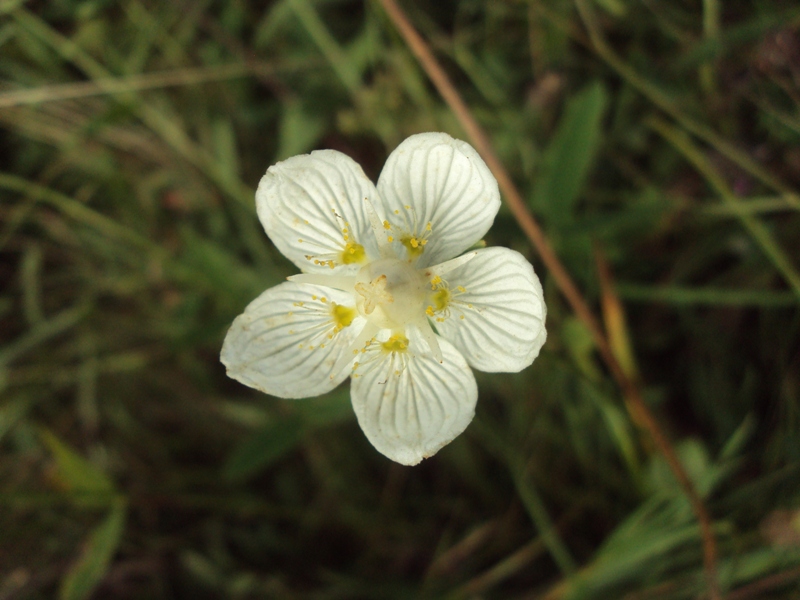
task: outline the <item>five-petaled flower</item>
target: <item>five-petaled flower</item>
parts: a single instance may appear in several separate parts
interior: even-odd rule
[[[472,249],[489,229],[501,204],[497,182],[472,146],[442,133],[424,133],[407,138],[389,157],[375,187],[357,163],[342,153],[327,149],[291,158],[269,168],[256,192],[257,215],[275,246],[304,272],[262,293],[236,318],[227,335],[220,355],[229,375],[248,386],[282,398],[301,398],[324,394],[351,376],[351,400],[360,426],[376,449],[394,461],[411,466],[430,456],[463,432],[473,417],[478,390],[470,367],[487,372],[518,372],[532,363],[545,341],[545,307],[541,286],[530,264],[517,252],[503,248]]]

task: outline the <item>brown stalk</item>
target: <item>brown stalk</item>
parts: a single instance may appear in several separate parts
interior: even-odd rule
[[[518,189],[496,154],[488,137],[476,120],[434,56],[429,46],[415,29],[403,11],[394,0],[378,0],[429,77],[464,129],[467,135],[496,178],[508,206],[519,225],[538,253],[574,312],[589,330],[601,356],[625,397],[633,419],[647,430],[688,498],[699,523],[702,537],[704,565],[710,600],[719,600],[720,594],[717,578],[717,548],[709,514],[668,438],[659,426],[653,414],[645,403],[637,384],[628,377],[617,360],[598,321],[553,249],[544,233],[528,209]]]

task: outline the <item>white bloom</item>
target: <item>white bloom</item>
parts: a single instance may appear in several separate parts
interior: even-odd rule
[[[398,463],[413,465],[434,454],[461,433],[473,418],[478,391],[470,367],[489,372],[517,372],[531,364],[545,342],[545,308],[541,286],[530,264],[518,253],[501,247],[468,251],[489,229],[501,203],[497,183],[473,147],[442,133],[425,133],[409,137],[391,154],[375,187],[355,161],[337,151],[323,150],[291,158],[269,168],[256,193],[258,217],[275,246],[304,272],[260,294],[231,325],[220,355],[230,377],[278,398],[302,398],[326,393],[351,375],[351,400],[360,425],[370,442],[382,453]]]

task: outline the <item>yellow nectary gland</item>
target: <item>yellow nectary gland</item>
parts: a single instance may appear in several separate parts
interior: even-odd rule
[[[332,314],[335,325],[335,329],[338,331],[351,325],[357,314],[355,310],[351,308],[333,303],[332,308]]]
[[[366,255],[363,246],[357,243],[348,241],[340,255],[340,259],[343,264],[351,264],[364,262]]]
[[[360,314],[381,328],[398,329],[412,322],[418,321],[424,313],[425,308],[424,304],[428,292],[426,280],[406,262],[393,258],[387,258],[372,262],[362,268],[356,277],[356,305]]]
[[[391,337],[381,345],[384,352],[390,353],[391,352],[407,352],[409,341],[403,334],[396,334]]]
[[[427,243],[427,239],[409,235],[401,238],[401,243],[406,249],[410,258],[414,259],[421,255],[424,251],[424,247]]]
[[[441,311],[445,309],[449,304],[451,298],[451,294],[448,289],[443,287],[437,290],[431,294],[431,300],[436,311]]]

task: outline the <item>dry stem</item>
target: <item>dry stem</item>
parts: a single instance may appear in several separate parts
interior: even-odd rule
[[[459,121],[473,144],[495,176],[513,215],[549,270],[573,311],[589,330],[603,360],[626,398],[634,419],[648,431],[689,500],[700,525],[703,544],[704,566],[711,600],[718,600],[720,596],[717,578],[717,549],[709,514],[669,440],[659,426],[653,414],[645,403],[638,387],[625,373],[614,355],[599,323],[570,276],[555,253],[546,236],[528,209],[519,191],[494,151],[491,142],[433,55],[428,45],[414,28],[395,0],[378,0],[417,59]]]

